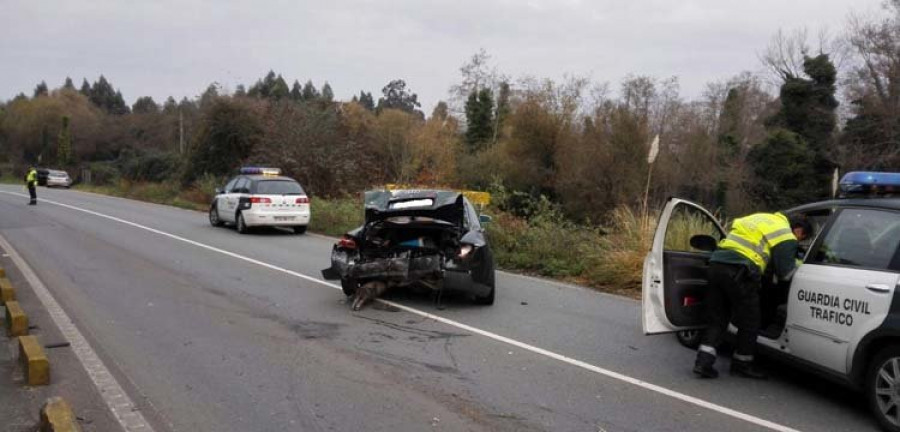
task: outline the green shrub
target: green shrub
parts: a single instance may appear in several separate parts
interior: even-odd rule
[[[364,213],[362,201],[358,196],[331,199],[311,198],[311,220],[309,229],[313,231],[328,235],[339,236],[362,225],[364,221]]]
[[[149,152],[141,155],[129,155],[123,154],[120,158],[121,173],[123,177],[131,181],[144,182],[162,182],[170,179],[178,171],[179,160],[177,155],[170,153]]]
[[[88,165],[91,172],[91,184],[96,185],[113,185],[117,183],[121,177],[118,169],[114,163],[110,162],[95,162]]]
[[[181,190],[173,200],[173,204],[180,207],[206,211],[215,195],[215,189],[224,185],[224,180],[210,174],[204,174],[189,187]]]
[[[559,209],[542,196],[538,201],[529,205],[530,218],[524,219],[494,209],[494,221],[486,226],[497,262],[500,267],[510,269],[523,270],[545,276],[572,278],[581,278],[588,264],[584,257],[597,254],[601,235],[597,228],[577,225],[565,219]]]

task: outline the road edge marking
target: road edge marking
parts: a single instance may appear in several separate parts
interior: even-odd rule
[[[154,430],[147,422],[136,406],[82,334],[36,274],[27,263],[4,237],[0,234],[0,245],[9,255],[41,302],[64,337],[70,344],[73,351],[102,397],[108,408],[125,431],[136,431],[153,432]]]
[[[425,318],[430,319],[495,340],[549,358],[601,375],[617,380],[703,408],[779,432],[800,432],[799,430],[713,403],[654,384],[597,366],[541,348],[427,312],[386,300],[377,299],[379,302]],[[254,264],[332,288],[340,290],[340,286],[252,258],[212,246],[123,219],[86,209],[50,200],[41,201],[111,220],[154,233]],[[26,195],[5,191],[0,192],[6,194],[27,197]],[[6,241],[0,236],[0,245]]]

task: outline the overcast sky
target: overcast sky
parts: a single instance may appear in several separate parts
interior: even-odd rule
[[[22,91],[30,96],[36,84],[44,79],[51,88],[60,87],[67,75],[79,86],[83,77],[92,82],[102,73],[121,91],[130,105],[138,96],[149,95],[160,103],[168,96],[194,98],[214,81],[231,91],[238,83],[251,84],[272,68],[289,82],[312,80],[319,88],[327,80],[340,100],[364,90],[378,97],[385,83],[401,77],[418,96],[426,113],[441,99],[447,99],[449,87],[460,80],[459,67],[483,47],[501,72],[516,78],[526,75],[559,79],[565,74],[588,76],[595,81],[616,84],[629,73],[666,77],[678,75],[684,97],[696,97],[707,82],[726,79],[745,70],[760,71],[758,56],[778,29],[807,28],[812,35],[822,28],[842,32],[849,12],[879,13],[882,0],[467,0],[246,1],[0,0],[0,100],[10,99]]]

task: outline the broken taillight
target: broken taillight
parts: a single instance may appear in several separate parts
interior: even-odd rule
[[[356,249],[357,245],[354,239],[350,237],[346,236],[344,236],[338,241],[337,245],[339,248],[350,249]]]

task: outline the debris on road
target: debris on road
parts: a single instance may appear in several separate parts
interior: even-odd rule
[[[387,285],[381,281],[371,281],[361,285],[358,289],[357,289],[352,307],[352,311],[358,311],[367,303],[381,296],[387,289]]]

